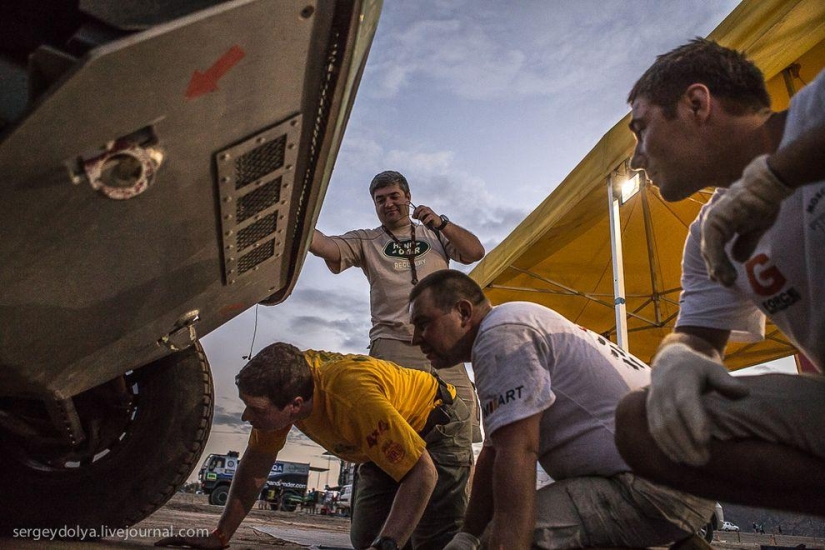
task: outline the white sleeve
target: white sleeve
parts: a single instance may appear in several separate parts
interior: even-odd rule
[[[682,291],[680,299],[680,309],[676,326],[693,326],[731,331],[730,340],[742,342],[755,342],[764,339],[765,317],[752,302],[733,287],[728,288],[710,279],[700,250],[701,234],[701,220],[706,210],[718,197],[718,192],[709,203],[704,206],[696,220],[691,225],[683,253],[682,268]]]
[[[551,373],[547,366],[552,359],[548,344],[539,332],[529,326],[503,324],[480,331],[473,348],[472,362],[483,418],[485,433],[490,437],[494,437],[494,431],[501,427],[529,417],[550,407],[556,399],[551,389]]]

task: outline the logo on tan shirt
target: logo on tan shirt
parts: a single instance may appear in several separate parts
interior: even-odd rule
[[[391,258],[399,258],[408,259],[412,252],[417,258],[426,254],[431,248],[429,243],[425,241],[416,240],[414,244],[411,240],[402,241],[400,246],[395,242],[391,240],[385,245],[383,252],[384,256]]]

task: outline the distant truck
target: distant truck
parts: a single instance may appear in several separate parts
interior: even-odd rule
[[[302,501],[306,492],[310,469],[310,464],[281,461],[276,461],[271,470],[263,493],[273,510],[279,508],[286,511],[294,511],[298,503]],[[210,454],[203,463],[198,476],[204,493],[209,495],[209,504],[225,506],[228,496],[229,488],[240,460],[238,451],[229,451],[226,455]]]

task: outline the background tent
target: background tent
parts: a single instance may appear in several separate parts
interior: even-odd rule
[[[629,114],[615,125],[565,179],[501,244],[479,263],[471,274],[494,304],[512,301],[531,301],[550,307],[577,323],[615,339],[616,327],[608,190],[608,182],[626,175],[625,166],[635,142],[628,128]],[[620,207],[618,219],[622,243],[629,351],[649,362],[661,339],[672,330],[677,315],[680,286],[680,260],[687,229],[702,204],[711,196],[709,190],[679,203],[665,203],[653,186],[643,182],[640,191]],[[765,74],[774,110],[786,109],[790,96],[816,76],[825,64],[825,3],[820,0],[745,0],[707,37],[729,47],[745,51]],[[728,345],[726,363],[731,371],[796,353],[772,324],[767,325],[765,342]]]

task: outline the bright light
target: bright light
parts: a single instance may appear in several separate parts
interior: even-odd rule
[[[623,205],[631,198],[640,190],[641,184],[641,172],[636,172],[632,177],[621,183],[620,190],[621,188],[621,196],[620,201]]]

